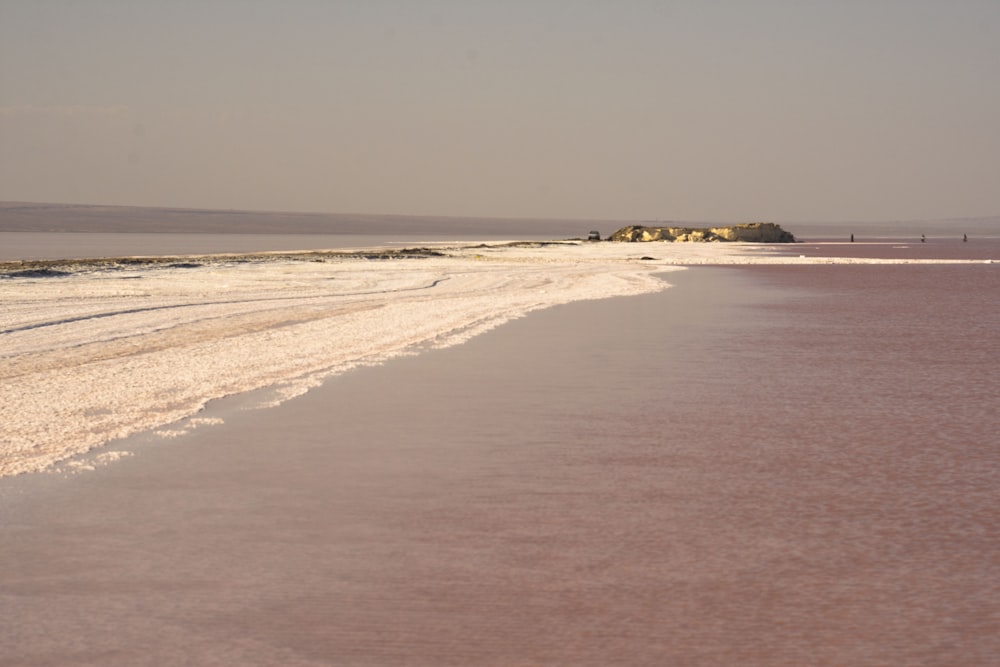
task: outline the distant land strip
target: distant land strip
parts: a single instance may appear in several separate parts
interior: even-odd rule
[[[593,228],[613,229],[636,221],[612,220],[537,219],[375,214],[277,212],[177,208],[0,202],[0,232],[55,232],[255,234],[426,235],[461,237],[471,235],[506,235],[508,239],[545,235],[554,238],[585,235]]]
[[[110,271],[126,269],[167,268],[197,268],[203,266],[288,261],[321,262],[335,260],[363,259],[372,260],[412,259],[447,256],[441,250],[426,248],[392,248],[394,249],[293,251],[198,255],[117,257],[80,259],[22,260],[0,262],[0,278],[30,277],[34,278],[53,277],[88,271]]]

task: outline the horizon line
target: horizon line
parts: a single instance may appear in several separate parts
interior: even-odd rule
[[[774,222],[778,224],[872,224],[977,221],[1000,220],[1000,215],[880,219],[839,219],[835,218],[787,219],[752,217],[745,218],[740,222],[724,219],[686,218],[579,217],[567,216],[518,216],[405,213],[380,213],[341,211],[317,211],[202,207],[169,205],[151,205],[33,201],[25,200],[0,200],[0,213],[14,206],[138,209],[196,213],[279,215],[302,216],[343,216],[381,218],[441,219],[458,220],[464,219],[473,220],[545,221],[562,222],[575,221],[612,222],[679,223],[699,223],[742,224],[746,222]]]

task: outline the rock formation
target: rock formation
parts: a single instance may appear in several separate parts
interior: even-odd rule
[[[628,242],[652,241],[687,242],[725,242],[790,243],[795,242],[794,236],[774,223],[749,223],[722,227],[700,228],[674,227],[649,227],[638,225],[627,226],[616,231],[609,237],[611,241]]]

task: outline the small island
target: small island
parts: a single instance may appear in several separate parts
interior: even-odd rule
[[[611,234],[609,241],[628,242],[645,242],[654,241],[677,242],[745,242],[768,243],[795,243],[794,235],[784,230],[778,224],[758,222],[719,227],[701,228],[632,225],[624,227]]]

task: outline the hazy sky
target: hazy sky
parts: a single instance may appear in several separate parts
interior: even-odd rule
[[[878,0],[518,1],[176,0],[0,0],[0,200],[307,211],[541,217],[701,220],[876,220],[1000,215],[1000,0]]]

